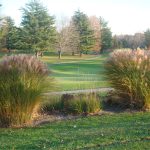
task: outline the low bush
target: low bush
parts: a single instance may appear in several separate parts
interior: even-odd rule
[[[84,114],[93,113],[99,111],[101,107],[99,95],[96,93],[86,93],[82,94],[64,94],[60,96],[61,95],[56,96],[56,95],[51,97],[49,101],[48,99],[47,102],[43,104],[43,106],[41,108],[41,112],[48,113],[55,113],[57,112],[71,114]]]
[[[150,52],[148,51],[141,50],[133,51],[129,50],[125,50],[123,51],[117,51],[113,52],[106,62],[105,64],[106,76],[108,80],[116,91],[115,92],[120,98],[120,103],[122,103],[122,105],[127,105],[136,108],[140,108],[149,109],[150,107]]]
[[[49,73],[49,72],[46,66],[40,61],[34,57],[33,56],[23,55],[18,55],[14,56],[8,56],[3,58],[0,63],[0,126],[8,127],[9,126],[19,126],[30,122],[33,113],[39,104],[41,97],[41,93],[44,91],[47,84],[47,80],[46,80]]]
[[[43,113],[49,113],[60,112],[63,108],[62,109],[61,99],[61,95],[53,95],[50,97],[46,97],[48,96],[44,97],[45,99],[45,100],[41,105],[40,112]]]
[[[66,94],[62,95],[61,101],[62,105],[63,111],[68,113],[77,114],[88,113],[92,113],[96,112],[100,110],[100,100],[97,94],[95,93],[87,93],[89,94],[85,93],[87,94]]]
[[[100,110],[100,99],[97,93],[86,93],[82,94],[64,94],[60,96],[54,96],[48,100],[46,101],[48,102],[44,103],[41,109],[42,112],[49,113],[53,113],[58,112],[70,114],[85,114],[92,113],[96,112]]]

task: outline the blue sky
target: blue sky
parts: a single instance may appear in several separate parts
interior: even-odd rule
[[[55,15],[57,20],[63,16],[69,17],[73,15],[74,11],[78,10],[79,9],[85,13],[89,16],[93,16],[94,15],[98,17],[101,16],[106,20],[108,21],[108,24],[114,34],[133,34],[137,32],[142,32],[146,30],[148,28],[150,28],[150,0],[40,0],[43,4],[45,6],[48,8],[50,15]],[[29,2],[29,0],[0,0],[0,3],[2,3],[2,8],[1,12],[3,15],[7,15],[12,17],[18,26],[21,21],[21,13],[20,8],[25,6],[26,5],[24,4]]]

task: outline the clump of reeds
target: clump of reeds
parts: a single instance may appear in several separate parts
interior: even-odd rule
[[[150,53],[149,51],[139,50],[135,51],[129,50],[126,50],[122,51],[116,51],[112,53],[105,63],[106,75],[107,78],[111,84],[111,85],[122,99],[126,99],[125,101],[123,100],[123,103],[127,103],[131,106],[137,108],[142,108],[146,109],[150,108]]]
[[[30,122],[33,112],[38,105],[40,101],[41,94],[44,90],[46,86],[47,77],[49,73],[49,72],[46,65],[44,64],[39,60],[32,56],[24,55],[17,55],[15,56],[8,56],[3,58],[0,63],[0,126],[8,127],[9,126],[19,126]]]

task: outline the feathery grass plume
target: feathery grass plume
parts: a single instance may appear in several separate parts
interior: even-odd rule
[[[42,92],[44,91],[47,85],[47,79],[49,72],[46,65],[44,64],[33,56],[23,55],[18,55],[14,56],[7,56],[2,59],[0,63],[0,126],[8,127],[9,126],[19,126],[23,124],[29,123],[32,117],[33,112],[35,108],[36,108],[40,101]]]
[[[121,50],[117,51],[114,51],[107,60],[105,64],[106,73],[106,77],[111,84],[112,86],[122,98],[127,100],[121,102],[123,102],[123,104],[128,103],[128,105],[138,108],[146,108],[144,109],[150,108],[150,52],[148,51],[140,50],[134,51],[130,50],[126,50],[122,51]]]

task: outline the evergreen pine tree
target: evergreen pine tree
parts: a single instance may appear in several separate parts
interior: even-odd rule
[[[25,47],[34,51],[37,53],[40,51],[47,50],[50,48],[55,41],[56,30],[54,24],[54,17],[49,15],[48,12],[48,10],[41,4],[36,0],[32,0],[30,3],[26,4],[25,8],[22,8],[23,14],[21,25],[23,26],[22,31],[24,35],[23,41],[26,45]]]
[[[90,25],[88,17],[82,12],[81,13],[78,9],[78,11],[76,11],[73,17],[72,17],[74,25],[76,26],[77,31],[79,34],[79,45],[80,55],[85,52],[86,54],[93,46],[95,41],[94,38],[94,33],[93,31],[90,27]]]

